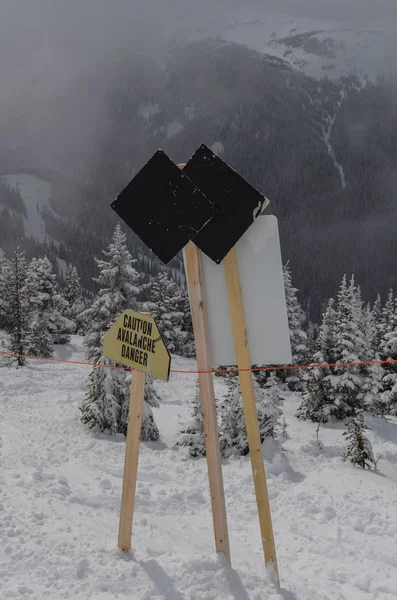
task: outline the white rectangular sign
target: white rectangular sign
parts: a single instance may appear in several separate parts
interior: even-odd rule
[[[290,341],[286,305],[277,217],[269,215],[257,217],[254,223],[236,245],[237,256],[247,330],[247,336],[252,364],[262,365],[271,364],[287,364],[292,362]],[[236,359],[223,264],[217,265],[203,254],[203,270],[205,293],[207,304],[211,350],[213,366],[228,365],[236,365]]]

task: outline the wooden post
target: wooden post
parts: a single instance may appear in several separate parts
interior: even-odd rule
[[[137,475],[142,418],[146,374],[142,372],[134,370],[132,373],[132,381],[130,391],[130,400],[128,426],[126,445],[124,470],[122,494],[119,525],[118,544],[117,546],[127,553],[131,546],[131,542]]]
[[[185,248],[186,272],[188,282],[195,342],[197,363],[199,374],[199,383],[206,451],[208,473],[216,552],[223,552],[229,564],[231,563],[229,540],[220,450],[214,387],[208,328],[208,321],[203,281],[201,251],[190,241]],[[185,164],[178,164],[179,169],[184,169]]]
[[[199,375],[199,383],[205,440],[209,482],[212,510],[216,552],[223,552],[229,564],[231,564],[229,541],[221,462],[213,376],[211,372],[201,373]],[[195,341],[198,371],[211,371],[212,365],[210,354],[207,316],[202,278],[201,251],[190,241],[185,249],[187,277],[188,281]]]
[[[224,259],[224,268],[234,340],[238,369],[248,369],[239,372],[240,382],[247,433],[256,497],[263,549],[266,565],[272,562],[278,576],[278,569],[275,545],[264,465],[253,383],[250,357],[239,275],[236,251],[234,247]]]

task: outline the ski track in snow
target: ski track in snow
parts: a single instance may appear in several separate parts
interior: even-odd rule
[[[117,600],[335,600],[391,600],[397,598],[397,507],[396,502],[397,422],[369,419],[369,435],[376,455],[382,453],[385,460],[380,462],[381,473],[365,472],[341,462],[343,425],[324,427],[319,432],[325,448],[321,453],[314,442],[315,426],[295,420],[296,400],[293,396],[286,401],[285,412],[291,438],[284,443],[284,452],[274,442],[265,442],[264,449],[282,589],[279,593],[264,567],[249,459],[230,459],[223,464],[233,567],[229,568],[214,550],[205,460],[189,460],[184,450],[173,447],[178,431],[189,418],[189,403],[195,391],[195,375],[173,374],[169,383],[155,382],[165,402],[155,414],[162,436],[161,442],[141,444],[132,552],[125,556],[116,548],[125,445],[123,435],[116,438],[88,431],[79,423],[78,406],[84,394],[89,367],[32,361],[29,369],[0,368],[0,598],[35,600]],[[81,339],[74,337],[70,346],[59,349],[65,358],[83,359]],[[173,367],[194,369],[194,361],[174,357]],[[225,389],[223,379],[216,379],[217,396]]]
[[[33,175],[25,174],[13,174],[2,177],[8,181],[11,186],[19,188],[22,197],[25,203],[27,211],[27,215],[24,221],[25,237],[32,237],[39,242],[43,244],[46,240],[45,227],[45,222],[37,210],[37,204],[41,209],[45,207],[50,209],[49,201],[51,193],[51,184]]]
[[[341,94],[341,100],[337,102],[335,108],[333,116],[329,116],[327,120],[327,125],[323,127],[323,138],[327,148],[329,154],[332,159],[337,170],[340,176],[342,189],[345,190],[346,186],[346,178],[344,170],[342,164],[338,162],[336,158],[335,153],[330,140],[333,128],[338,112],[345,97],[345,93],[343,91]]]

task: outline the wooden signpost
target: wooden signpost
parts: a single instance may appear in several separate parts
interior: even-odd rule
[[[170,356],[151,315],[125,310],[108,332],[105,341],[103,354],[107,357],[134,369],[132,376],[127,436],[119,527],[118,546],[126,553],[131,548],[131,540],[136,488],[144,395],[146,374],[168,381],[170,370]]]
[[[265,563],[273,563],[278,577],[278,568],[268,492],[262,452],[262,448],[252,376],[250,355],[246,331],[245,319],[238,268],[236,252],[234,248],[228,253],[224,261],[225,276],[229,300],[229,304],[240,383],[247,434],[257,505]]]
[[[201,251],[218,265],[223,262],[224,272],[236,360],[239,370],[240,382],[265,563],[273,566],[278,576],[278,568],[256,405],[251,368],[251,361],[237,256],[235,246],[251,227],[267,205],[269,201],[208,148],[203,143],[186,165],[178,165],[182,179],[176,175],[176,166],[160,150],[113,202],[112,207],[166,265],[183,246],[194,330],[208,470],[216,549],[224,554],[230,563],[230,554],[214,394],[210,340]],[[136,405],[130,414],[132,429],[140,424],[142,410]],[[131,469],[132,477],[127,473],[128,487],[134,487],[136,480],[136,465]],[[122,525],[120,520],[120,530],[129,532],[133,517]],[[145,207],[146,219],[139,220],[138,207]],[[285,296],[284,307],[280,314],[283,328],[286,322]],[[135,383],[137,394],[142,393],[143,385],[138,379]],[[127,489],[125,502],[131,504],[133,497]],[[129,547],[123,534],[121,547]],[[277,252],[273,267],[279,268]],[[280,302],[280,293],[274,301]],[[139,360],[145,361],[139,353]],[[151,210],[147,213],[148,203]],[[266,364],[266,360],[258,363]]]
[[[227,519],[222,471],[213,376],[211,372],[212,364],[209,340],[207,308],[203,283],[201,253],[197,246],[190,241],[184,250],[185,256],[186,274],[188,283],[196,350],[200,395],[202,412],[210,493],[212,510],[214,534],[216,551],[224,553],[227,561],[231,564]],[[184,165],[180,163],[179,168],[183,169]]]

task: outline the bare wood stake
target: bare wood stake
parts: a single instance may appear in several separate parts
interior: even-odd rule
[[[201,251],[190,241],[185,249],[186,266],[190,297],[196,350],[197,364],[199,373],[199,383],[205,440],[209,482],[212,510],[216,552],[223,552],[229,564],[231,564],[228,530],[223,481],[215,398],[213,376],[211,372],[204,373],[201,371],[212,371],[212,364],[210,353],[207,313],[205,299],[202,272]]]
[[[137,475],[142,418],[145,385],[146,377],[145,373],[138,371],[133,371],[130,392],[130,400],[128,426],[125,457],[123,483],[120,515],[118,541],[118,545],[124,552],[128,552],[131,546],[131,542]]]
[[[240,382],[247,433],[256,497],[264,556],[266,565],[272,562],[278,576],[278,570],[276,552],[264,464],[260,434],[251,368],[251,363],[247,337],[236,251],[234,247],[224,259],[224,268],[234,340],[238,369],[249,369],[239,372]]]

